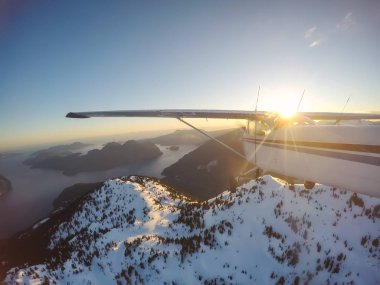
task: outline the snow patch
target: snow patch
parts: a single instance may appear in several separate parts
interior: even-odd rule
[[[296,185],[291,189],[282,181],[269,176],[250,181],[232,192],[226,191],[214,198],[204,202],[195,202],[183,196],[171,192],[157,181],[144,177],[135,176],[109,180],[101,188],[88,195],[68,219],[55,227],[49,245],[53,257],[44,264],[14,268],[7,273],[6,284],[49,282],[59,284],[182,284],[334,284],[376,284],[380,278],[380,239],[379,216],[380,199],[352,193],[317,184],[311,192],[300,185]]]

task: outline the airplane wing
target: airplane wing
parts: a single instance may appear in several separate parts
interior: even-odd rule
[[[263,119],[267,116],[268,112],[239,111],[233,110],[201,110],[179,109],[164,109],[162,110],[133,110],[111,111],[80,112],[71,112],[66,115],[66,117],[71,118],[79,118],[102,117],[156,117],[179,118],[207,118],[211,119],[215,118],[220,119],[245,119],[258,120]]]
[[[109,111],[79,112],[70,112],[65,116],[69,118],[80,118],[103,117],[147,117],[188,118],[231,119],[239,119],[258,120],[265,119],[267,116],[275,114],[273,112],[261,111],[257,111],[223,110],[202,110],[180,109],[163,109],[161,110],[131,110]],[[364,113],[342,113],[320,112],[298,112],[296,115],[307,117],[313,120],[358,120],[362,119],[373,120],[380,120],[380,114]]]

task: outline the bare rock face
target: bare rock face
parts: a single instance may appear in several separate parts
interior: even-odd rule
[[[10,180],[9,180],[0,174],[0,198],[2,197],[12,189],[12,186]]]

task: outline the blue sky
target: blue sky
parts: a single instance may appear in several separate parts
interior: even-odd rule
[[[173,108],[254,109],[258,86],[261,86],[259,109],[277,111],[285,108],[296,109],[302,90],[307,90],[301,106],[302,111],[341,111],[348,96],[352,98],[346,108],[347,113],[380,111],[380,1],[355,1],[347,0],[325,1],[55,1],[18,1],[5,0],[0,3],[0,151],[24,145],[97,135],[162,128],[183,127],[176,122],[165,119],[110,119],[72,120],[63,118],[70,111]]]

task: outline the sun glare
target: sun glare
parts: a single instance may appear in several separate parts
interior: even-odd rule
[[[279,114],[282,118],[289,118],[295,115],[297,111],[299,104],[299,100],[300,102],[302,88],[297,86],[282,86],[272,90],[268,90],[269,96],[267,96],[268,100],[267,102],[268,106],[267,110],[268,109]],[[301,107],[302,109],[302,104]]]
[[[285,118],[289,118],[295,115],[295,111],[292,109],[288,108],[284,108],[279,111],[280,116]]]

